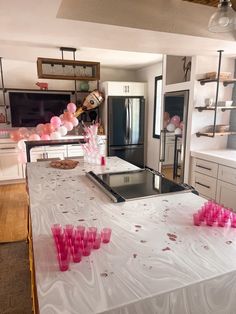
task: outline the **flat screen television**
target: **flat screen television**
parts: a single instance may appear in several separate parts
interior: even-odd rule
[[[63,113],[67,106],[70,101],[71,97],[70,93],[66,94],[61,94],[46,92],[45,93],[39,92],[34,93],[32,92],[9,92],[9,98],[11,115],[11,119],[12,127],[34,127],[40,123],[49,123],[52,116],[58,116]]]

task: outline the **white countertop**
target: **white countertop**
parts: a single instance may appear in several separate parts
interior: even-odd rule
[[[236,168],[236,150],[230,149],[220,149],[218,150],[211,150],[195,151],[191,151],[191,156],[203,159],[221,164],[227,166]]]
[[[236,270],[236,229],[203,226],[197,227],[192,225],[192,215],[206,200],[191,193],[180,193],[124,202],[115,204],[83,174],[92,169],[95,173],[136,169],[138,168],[116,157],[107,158],[107,166],[103,167],[86,164],[82,162],[73,170],[60,170],[49,167],[48,162],[34,163],[27,164],[29,190],[36,278],[40,314],[90,314],[94,313],[113,314],[207,314],[234,314],[236,306],[235,290]],[[78,264],[71,264],[68,272],[59,272],[50,227],[55,222],[63,224],[70,223],[101,228],[107,226],[112,227],[112,238],[110,243],[93,252],[90,257],[83,257],[82,262]]]
[[[61,137],[62,140],[69,139],[84,139],[84,136],[82,135],[67,135],[63,137]],[[10,138],[0,138],[0,144],[16,143],[14,144],[18,143],[14,141]],[[97,135],[100,137],[104,139],[108,138],[107,137],[106,135]]]

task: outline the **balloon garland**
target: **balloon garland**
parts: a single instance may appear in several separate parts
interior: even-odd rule
[[[104,95],[99,90],[95,90],[87,96],[83,102],[82,107],[77,109],[76,105],[71,102],[67,104],[67,109],[64,113],[59,116],[54,116],[50,119],[50,123],[38,124],[33,130],[29,130],[24,127],[18,129],[10,132],[10,137],[13,141],[18,142],[18,147],[20,151],[18,161],[25,164],[25,141],[52,140],[57,140],[64,136],[75,127],[79,124],[77,117],[86,111],[94,109],[103,103],[104,99]]]

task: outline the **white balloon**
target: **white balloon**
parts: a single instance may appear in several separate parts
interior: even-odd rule
[[[51,141],[52,140],[56,140],[61,138],[61,134],[58,132],[52,132],[50,136]]]
[[[175,126],[173,123],[169,123],[167,126],[167,130],[170,132],[174,132],[176,127]]]
[[[73,124],[70,122],[66,121],[64,124],[64,125],[68,131],[71,131],[73,128]]]
[[[178,135],[182,134],[182,132],[181,128],[176,128],[175,130],[175,134]]]
[[[21,150],[25,150],[26,148],[25,143],[25,139],[20,140],[17,144],[19,149]]]
[[[65,126],[61,126],[58,130],[58,132],[62,135],[60,136],[65,136],[67,133],[67,128]]]
[[[72,121],[71,121],[74,127],[76,127],[79,123],[77,118],[75,116]]]

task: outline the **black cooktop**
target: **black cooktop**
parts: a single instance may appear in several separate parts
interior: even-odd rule
[[[120,172],[106,173],[100,174],[96,174],[91,171],[87,173],[88,177],[96,183],[103,189],[105,193],[109,195],[114,202],[120,202],[133,199],[155,196],[168,193],[179,192],[183,191],[190,190],[190,187],[186,185],[181,185],[167,179],[158,173],[155,172],[148,169],[140,169],[140,170]]]

